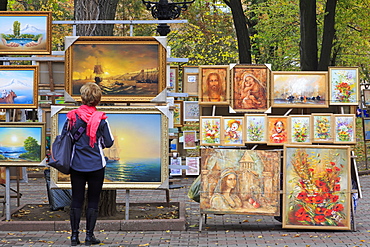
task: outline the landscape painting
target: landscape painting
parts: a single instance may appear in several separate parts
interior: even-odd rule
[[[8,54],[6,55],[15,54],[32,54],[30,55],[39,54],[51,54],[51,12],[45,11],[46,12],[36,11],[0,11],[0,54]]]
[[[104,153],[107,159],[105,174],[104,188],[139,188],[154,189],[160,186],[166,186],[165,182],[168,175],[168,120],[166,116],[155,107],[119,107],[115,108],[103,107],[98,107],[98,110],[104,111],[108,117],[110,128],[114,137],[114,144],[111,148],[103,149]],[[73,108],[65,108],[52,117],[53,125],[52,134],[53,138],[60,132],[66,118],[67,110]],[[59,188],[70,188],[69,175],[65,175],[53,169],[52,176]]]
[[[274,71],[272,74],[272,97],[271,95],[272,103],[271,107],[279,107],[288,108],[292,107],[307,108],[326,108],[329,106],[328,101],[328,72],[318,72],[296,71]]]
[[[280,193],[280,151],[229,149],[201,149],[201,177],[200,200],[200,213],[229,214],[274,215],[279,215]]]
[[[287,228],[341,230],[350,230],[351,222],[351,217],[350,210],[352,197],[351,192],[350,146],[312,146],[286,145],[284,148],[284,160],[283,217],[283,228]]]
[[[5,122],[0,124],[0,162],[5,166],[34,166],[41,163],[41,162],[45,157],[45,123],[19,122],[14,123],[9,122]]]
[[[102,101],[127,102],[127,101],[138,102],[149,102],[166,88],[166,50],[161,43],[153,37],[80,37],[66,50],[66,90],[75,100],[80,101],[80,89],[86,82],[94,82],[98,84],[103,92]]]
[[[25,109],[30,108],[38,108],[38,66],[28,65],[4,65],[0,67],[0,92],[1,96],[0,101],[0,108],[21,108]]]

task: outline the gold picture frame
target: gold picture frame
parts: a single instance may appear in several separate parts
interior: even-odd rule
[[[328,69],[329,77],[330,105],[358,105],[360,98],[359,67],[341,67],[329,66]]]
[[[203,65],[199,67],[199,85],[198,89],[199,99],[199,104],[208,105],[229,105],[229,87],[230,81],[229,83],[230,71],[228,65]]]

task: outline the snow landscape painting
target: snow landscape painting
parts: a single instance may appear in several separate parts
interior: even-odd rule
[[[51,27],[50,12],[19,12],[15,13],[9,12],[0,12],[0,53],[7,54],[51,54]]]
[[[38,67],[36,66],[18,65],[20,66],[2,66],[0,69],[0,108],[37,108],[37,83]]]

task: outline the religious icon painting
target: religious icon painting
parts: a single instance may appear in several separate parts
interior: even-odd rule
[[[199,67],[199,87],[198,91],[199,97],[199,104],[216,105],[229,105],[228,95],[229,95],[229,65],[211,65],[207,66],[203,65]]]

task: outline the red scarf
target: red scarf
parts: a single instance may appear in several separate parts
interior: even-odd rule
[[[69,120],[71,124],[71,126],[74,126],[76,122],[77,118],[76,117],[76,113],[83,121],[87,123],[86,134],[89,136],[90,140],[89,144],[93,148],[96,141],[96,133],[99,126],[100,122],[102,119],[106,119],[107,117],[104,112],[96,111],[96,107],[92,106],[82,105],[78,108],[71,111],[67,113],[67,117]]]

